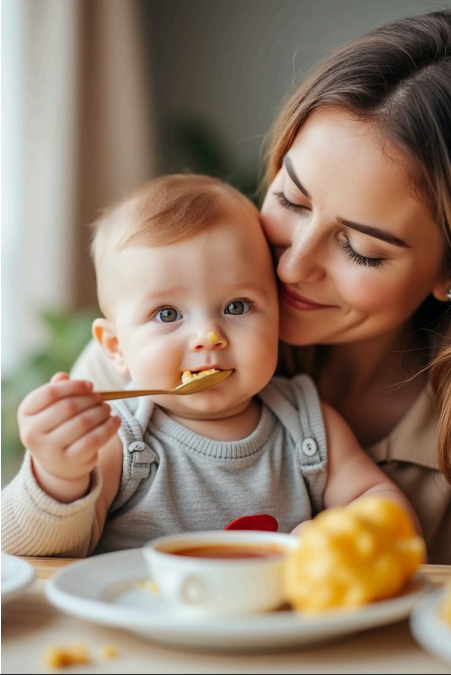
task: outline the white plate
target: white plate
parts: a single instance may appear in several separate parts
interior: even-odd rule
[[[33,566],[27,562],[15,556],[1,552],[1,598],[2,604],[19,594],[35,580],[35,572]]]
[[[436,656],[451,664],[451,626],[441,619],[438,614],[439,605],[443,601],[445,592],[442,587],[427,594],[421,599],[413,610],[410,619],[410,625],[412,633],[421,646]]]
[[[413,606],[429,587],[428,581],[419,574],[405,593],[397,598],[369,605],[357,611],[336,613],[316,619],[304,619],[289,610],[240,617],[195,619],[177,614],[158,594],[138,584],[149,579],[141,548],[98,555],[75,563],[54,574],[46,583],[45,590],[47,598],[52,604],[65,612],[96,623],[123,628],[149,640],[174,646],[232,651],[281,648],[289,646],[309,645],[329,639],[402,620],[408,616]]]

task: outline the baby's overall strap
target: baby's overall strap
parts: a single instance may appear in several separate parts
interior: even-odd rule
[[[315,513],[323,509],[323,495],[327,477],[327,448],[325,430],[320,401],[316,387],[310,377],[306,375],[299,375],[293,378],[289,379],[275,377],[270,383],[259,395],[279,419],[291,437],[295,447],[296,455],[300,468],[306,481],[313,507]]]
[[[112,402],[113,411],[120,415],[122,421],[118,434],[122,442],[123,452],[123,461],[122,476],[119,490],[109,512],[117,510],[135,493],[141,481],[149,478],[152,463],[158,462],[157,454],[144,442],[144,435],[154,408],[153,402],[146,396],[133,399],[125,399]]]

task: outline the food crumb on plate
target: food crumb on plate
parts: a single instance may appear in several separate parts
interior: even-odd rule
[[[103,658],[108,659],[116,658],[118,656],[119,652],[118,648],[114,645],[104,645],[101,649],[101,654]]]
[[[161,591],[160,590],[156,582],[151,580],[143,580],[145,581],[140,581],[136,582],[136,585],[140,588],[142,588],[150,591],[153,593],[157,594]]]

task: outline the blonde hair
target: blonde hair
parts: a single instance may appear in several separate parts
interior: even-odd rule
[[[92,224],[93,235],[91,245],[91,254],[97,267],[102,256],[113,250],[118,252],[124,248],[138,245],[159,246],[174,244],[193,237],[202,231],[221,221],[238,205],[259,219],[259,213],[256,207],[241,193],[230,185],[217,179],[202,174],[168,174],[154,179],[139,187],[111,206],[104,210]]]
[[[381,27],[335,51],[297,89],[286,102],[268,137],[266,186],[274,179],[301,126],[312,111],[321,106],[337,106],[357,119],[373,124],[389,141],[402,150],[409,160],[412,184],[419,197],[429,210],[443,235],[445,247],[441,273],[445,280],[451,269],[451,10],[443,10],[401,20]],[[439,351],[451,336],[451,312],[448,304],[435,300],[431,294],[412,316],[415,335],[425,346],[441,414],[438,461],[447,478],[451,483],[451,348]],[[319,360],[321,348],[294,348],[283,345],[280,352],[285,360],[285,372],[304,366],[312,371]]]

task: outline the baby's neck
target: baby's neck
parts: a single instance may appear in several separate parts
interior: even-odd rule
[[[237,412],[233,412],[229,415],[219,416],[213,419],[196,419],[180,416],[165,410],[170,418],[194,432],[205,437],[218,441],[225,442],[242,440],[251,435],[258,425],[260,418],[261,407],[258,399],[255,398],[250,400],[248,406]]]

